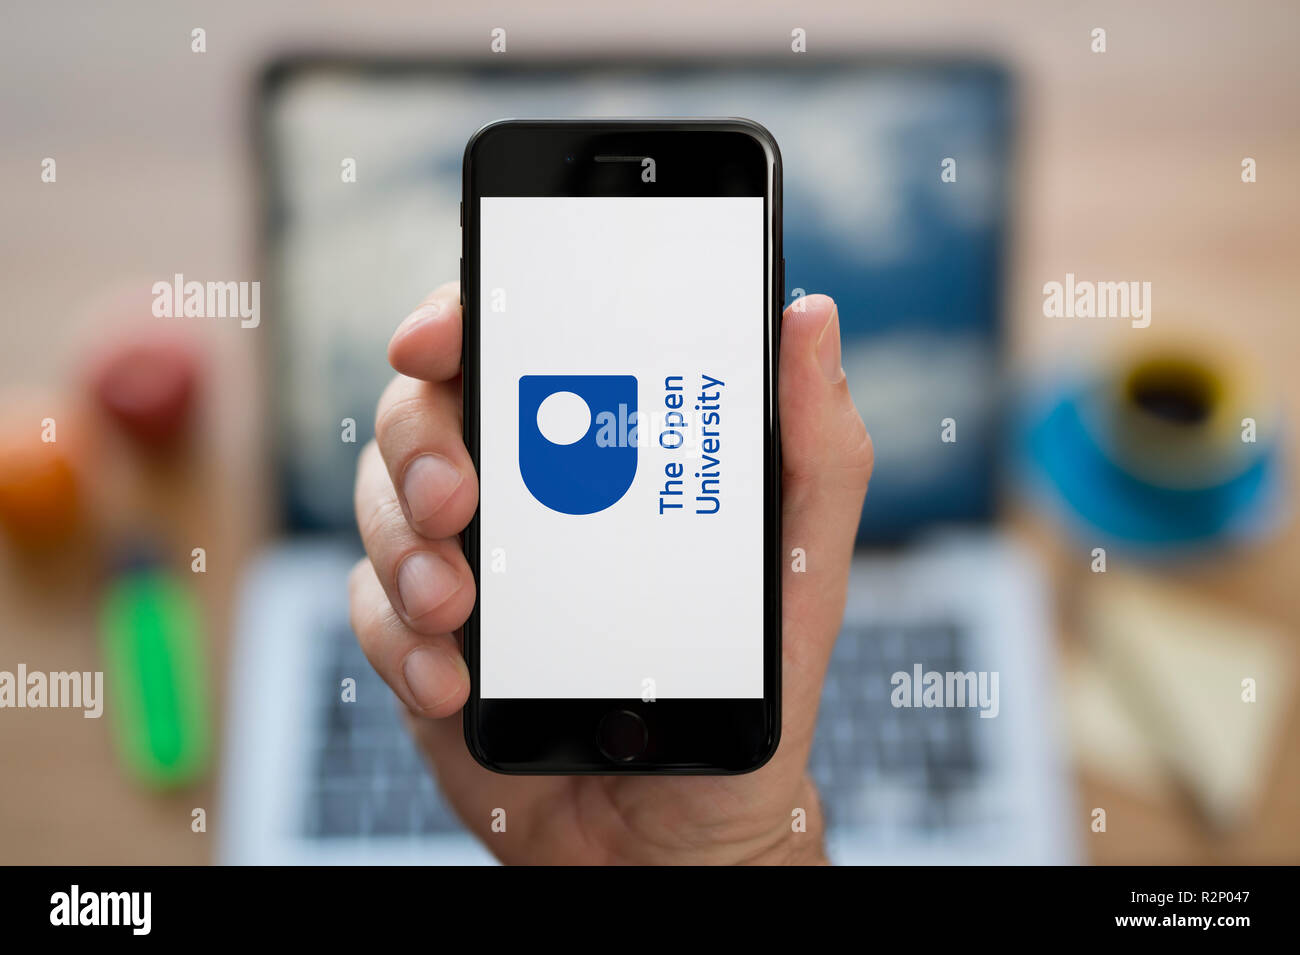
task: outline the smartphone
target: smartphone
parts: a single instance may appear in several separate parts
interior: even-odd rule
[[[482,766],[507,774],[732,774],[755,770],[774,754],[780,731],[780,472],[776,374],[783,285],[780,154],[772,135],[751,120],[504,120],[480,128],[466,146],[462,176],[463,434],[481,481],[479,507],[463,541],[478,587],[476,606],[462,633],[473,689],[463,717],[467,746]]]

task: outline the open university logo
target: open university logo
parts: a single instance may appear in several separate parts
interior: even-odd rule
[[[637,379],[627,375],[528,375],[519,379],[519,467],[524,483],[534,498],[551,510],[574,515],[589,514],[604,510],[620,500],[631,486],[637,469]]]

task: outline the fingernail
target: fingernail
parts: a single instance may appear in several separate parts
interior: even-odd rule
[[[460,576],[450,564],[435,554],[427,551],[419,551],[404,559],[397,572],[397,586],[405,614],[409,620],[416,620],[440,606],[461,588]]]
[[[832,384],[839,383],[845,376],[841,361],[841,346],[838,316],[838,305],[832,308],[831,313],[821,333],[816,346],[817,358],[826,380]]]
[[[420,646],[410,652],[403,663],[403,675],[412,698],[420,708],[428,710],[438,707],[458,691],[457,667],[445,650],[435,647]]]
[[[420,306],[403,320],[394,333],[394,338],[407,333],[422,324],[435,318],[440,315],[444,307],[443,302],[435,300]]]
[[[411,520],[415,522],[421,522],[434,514],[457,488],[463,479],[461,472],[446,458],[437,454],[427,453],[418,456],[409,463],[403,476],[403,493]]]

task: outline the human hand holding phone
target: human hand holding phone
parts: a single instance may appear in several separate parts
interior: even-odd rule
[[[379,400],[375,439],[360,454],[355,499],[357,518],[368,557],[356,565],[349,580],[352,624],[365,655],[409,711],[411,730],[429,759],[445,794],[469,829],[503,862],[543,864],[824,863],[823,821],[815,788],[806,770],[824,674],[840,626],[855,532],[872,465],[872,446],[841,369],[839,317],[827,295],[809,295],[784,310],[778,364],[782,457],[783,598],[782,739],[775,756],[755,773],[727,776],[502,776],[481,767],[467,751],[459,714],[469,695],[469,675],[455,634],[474,608],[475,581],[456,536],[469,524],[477,505],[478,479],[462,437],[460,375],[462,316],[456,282],[435,290],[399,327],[389,346],[389,361],[399,373]],[[796,572],[790,554],[798,547],[806,554],[804,570]],[[805,811],[806,831],[796,831],[797,809]]]

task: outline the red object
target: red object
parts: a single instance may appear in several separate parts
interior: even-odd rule
[[[183,429],[190,415],[197,389],[198,365],[193,351],[183,343],[167,341],[148,343],[130,343],[119,346],[102,360],[92,379],[92,391],[103,409],[137,440],[152,446],[170,444]]]

